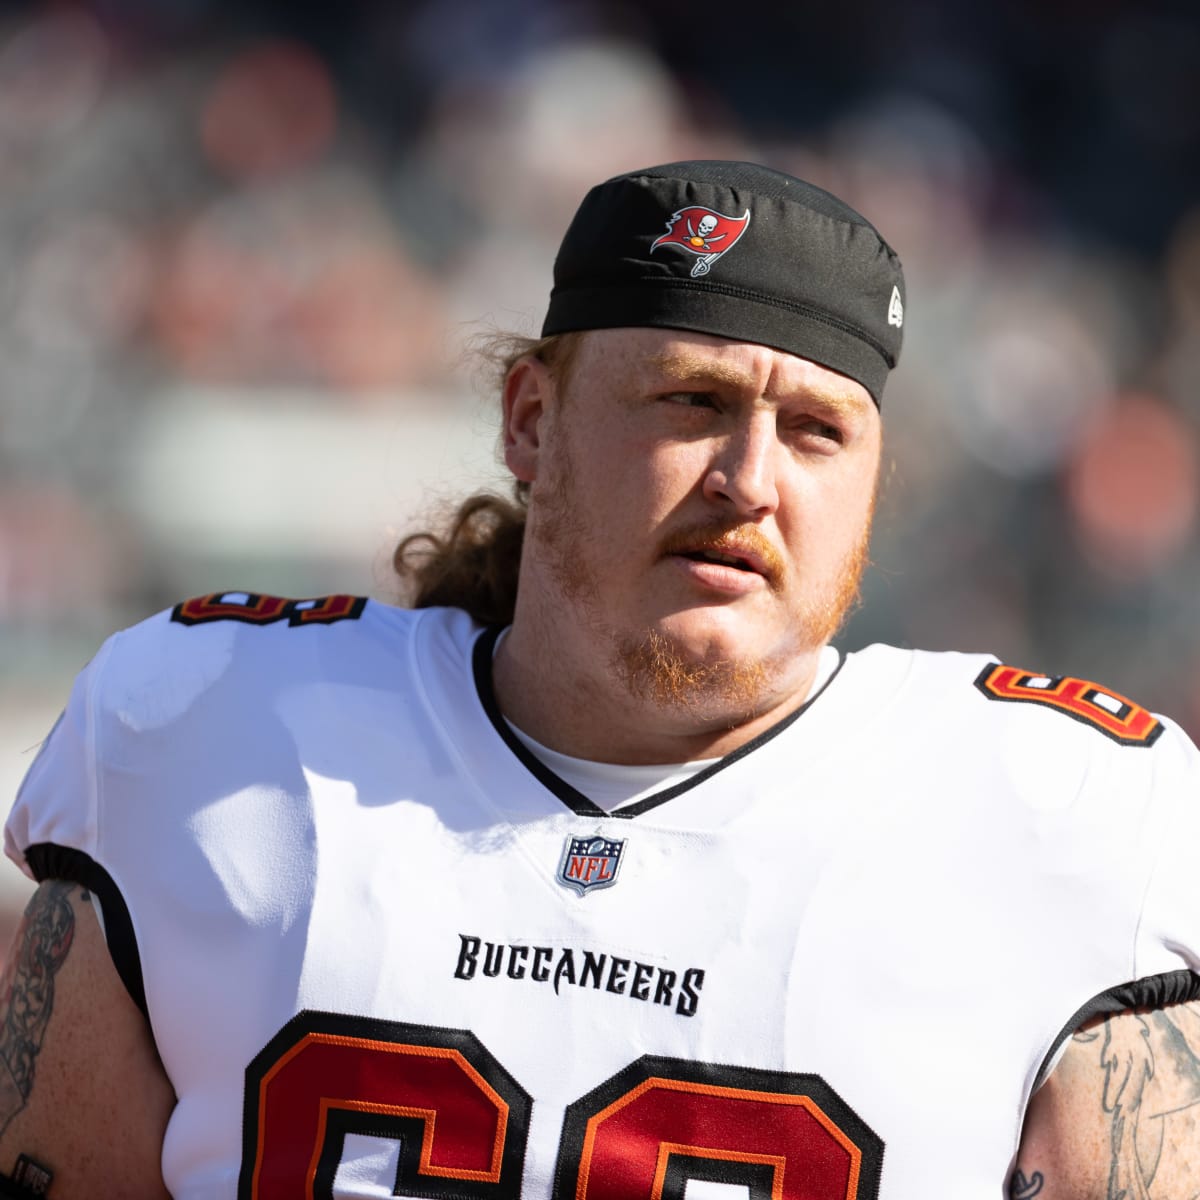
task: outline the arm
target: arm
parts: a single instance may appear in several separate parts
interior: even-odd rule
[[[1074,1035],[1055,1070],[1030,1103],[1010,1192],[1013,1200],[1175,1200],[1191,1200],[1200,1195],[1200,1005],[1200,1001],[1154,1010],[1130,1011],[1090,1021]]]
[[[162,1139],[176,1097],[159,1061],[147,1022],[128,995],[115,970],[88,894],[80,885],[49,880],[38,887],[16,932],[0,983],[0,1172],[11,1174],[19,1156],[24,1154],[53,1174],[46,1194],[54,1200],[117,1194],[136,1200],[160,1200],[167,1195],[160,1169]]]

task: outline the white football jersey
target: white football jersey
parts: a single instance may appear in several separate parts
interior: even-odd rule
[[[1032,1089],[1061,1039],[1088,1013],[1196,997],[1200,962],[1199,755],[1171,723],[1085,681],[1038,676],[973,655],[919,653],[877,646],[849,656],[804,708],[726,758],[609,814],[540,763],[501,718],[489,682],[494,637],[456,610],[405,611],[343,597],[301,602],[231,594],[186,603],[110,640],[80,677],[66,712],[31,769],[6,828],[6,852],[34,877],[73,877],[98,892],[117,969],[145,1011],[178,1100],[163,1147],[163,1177],[178,1200],[418,1196],[442,1200],[862,1200],[1000,1200]]]

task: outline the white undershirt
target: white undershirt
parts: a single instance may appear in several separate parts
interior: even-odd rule
[[[505,718],[507,724],[514,734],[535,757],[562,779],[607,812],[687,781],[720,759],[708,758],[668,764],[633,765],[600,762],[567,755],[543,745]],[[816,674],[809,695],[814,695],[824,686],[839,664],[840,653],[832,646],[826,646],[821,653]],[[497,641],[497,649],[506,634],[506,630]]]

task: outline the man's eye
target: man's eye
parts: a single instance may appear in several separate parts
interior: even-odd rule
[[[841,444],[845,439],[842,430],[838,427],[814,417],[798,422],[797,428],[800,433]]]
[[[707,408],[715,407],[717,398],[710,392],[677,391],[666,394],[663,398],[669,402],[688,407]]]

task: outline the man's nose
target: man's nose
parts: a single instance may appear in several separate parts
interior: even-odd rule
[[[749,519],[760,519],[773,513],[779,505],[776,475],[777,454],[779,449],[773,412],[765,411],[756,414],[748,423],[724,438],[715,450],[703,487],[704,495],[711,500],[732,505],[739,515]]]

